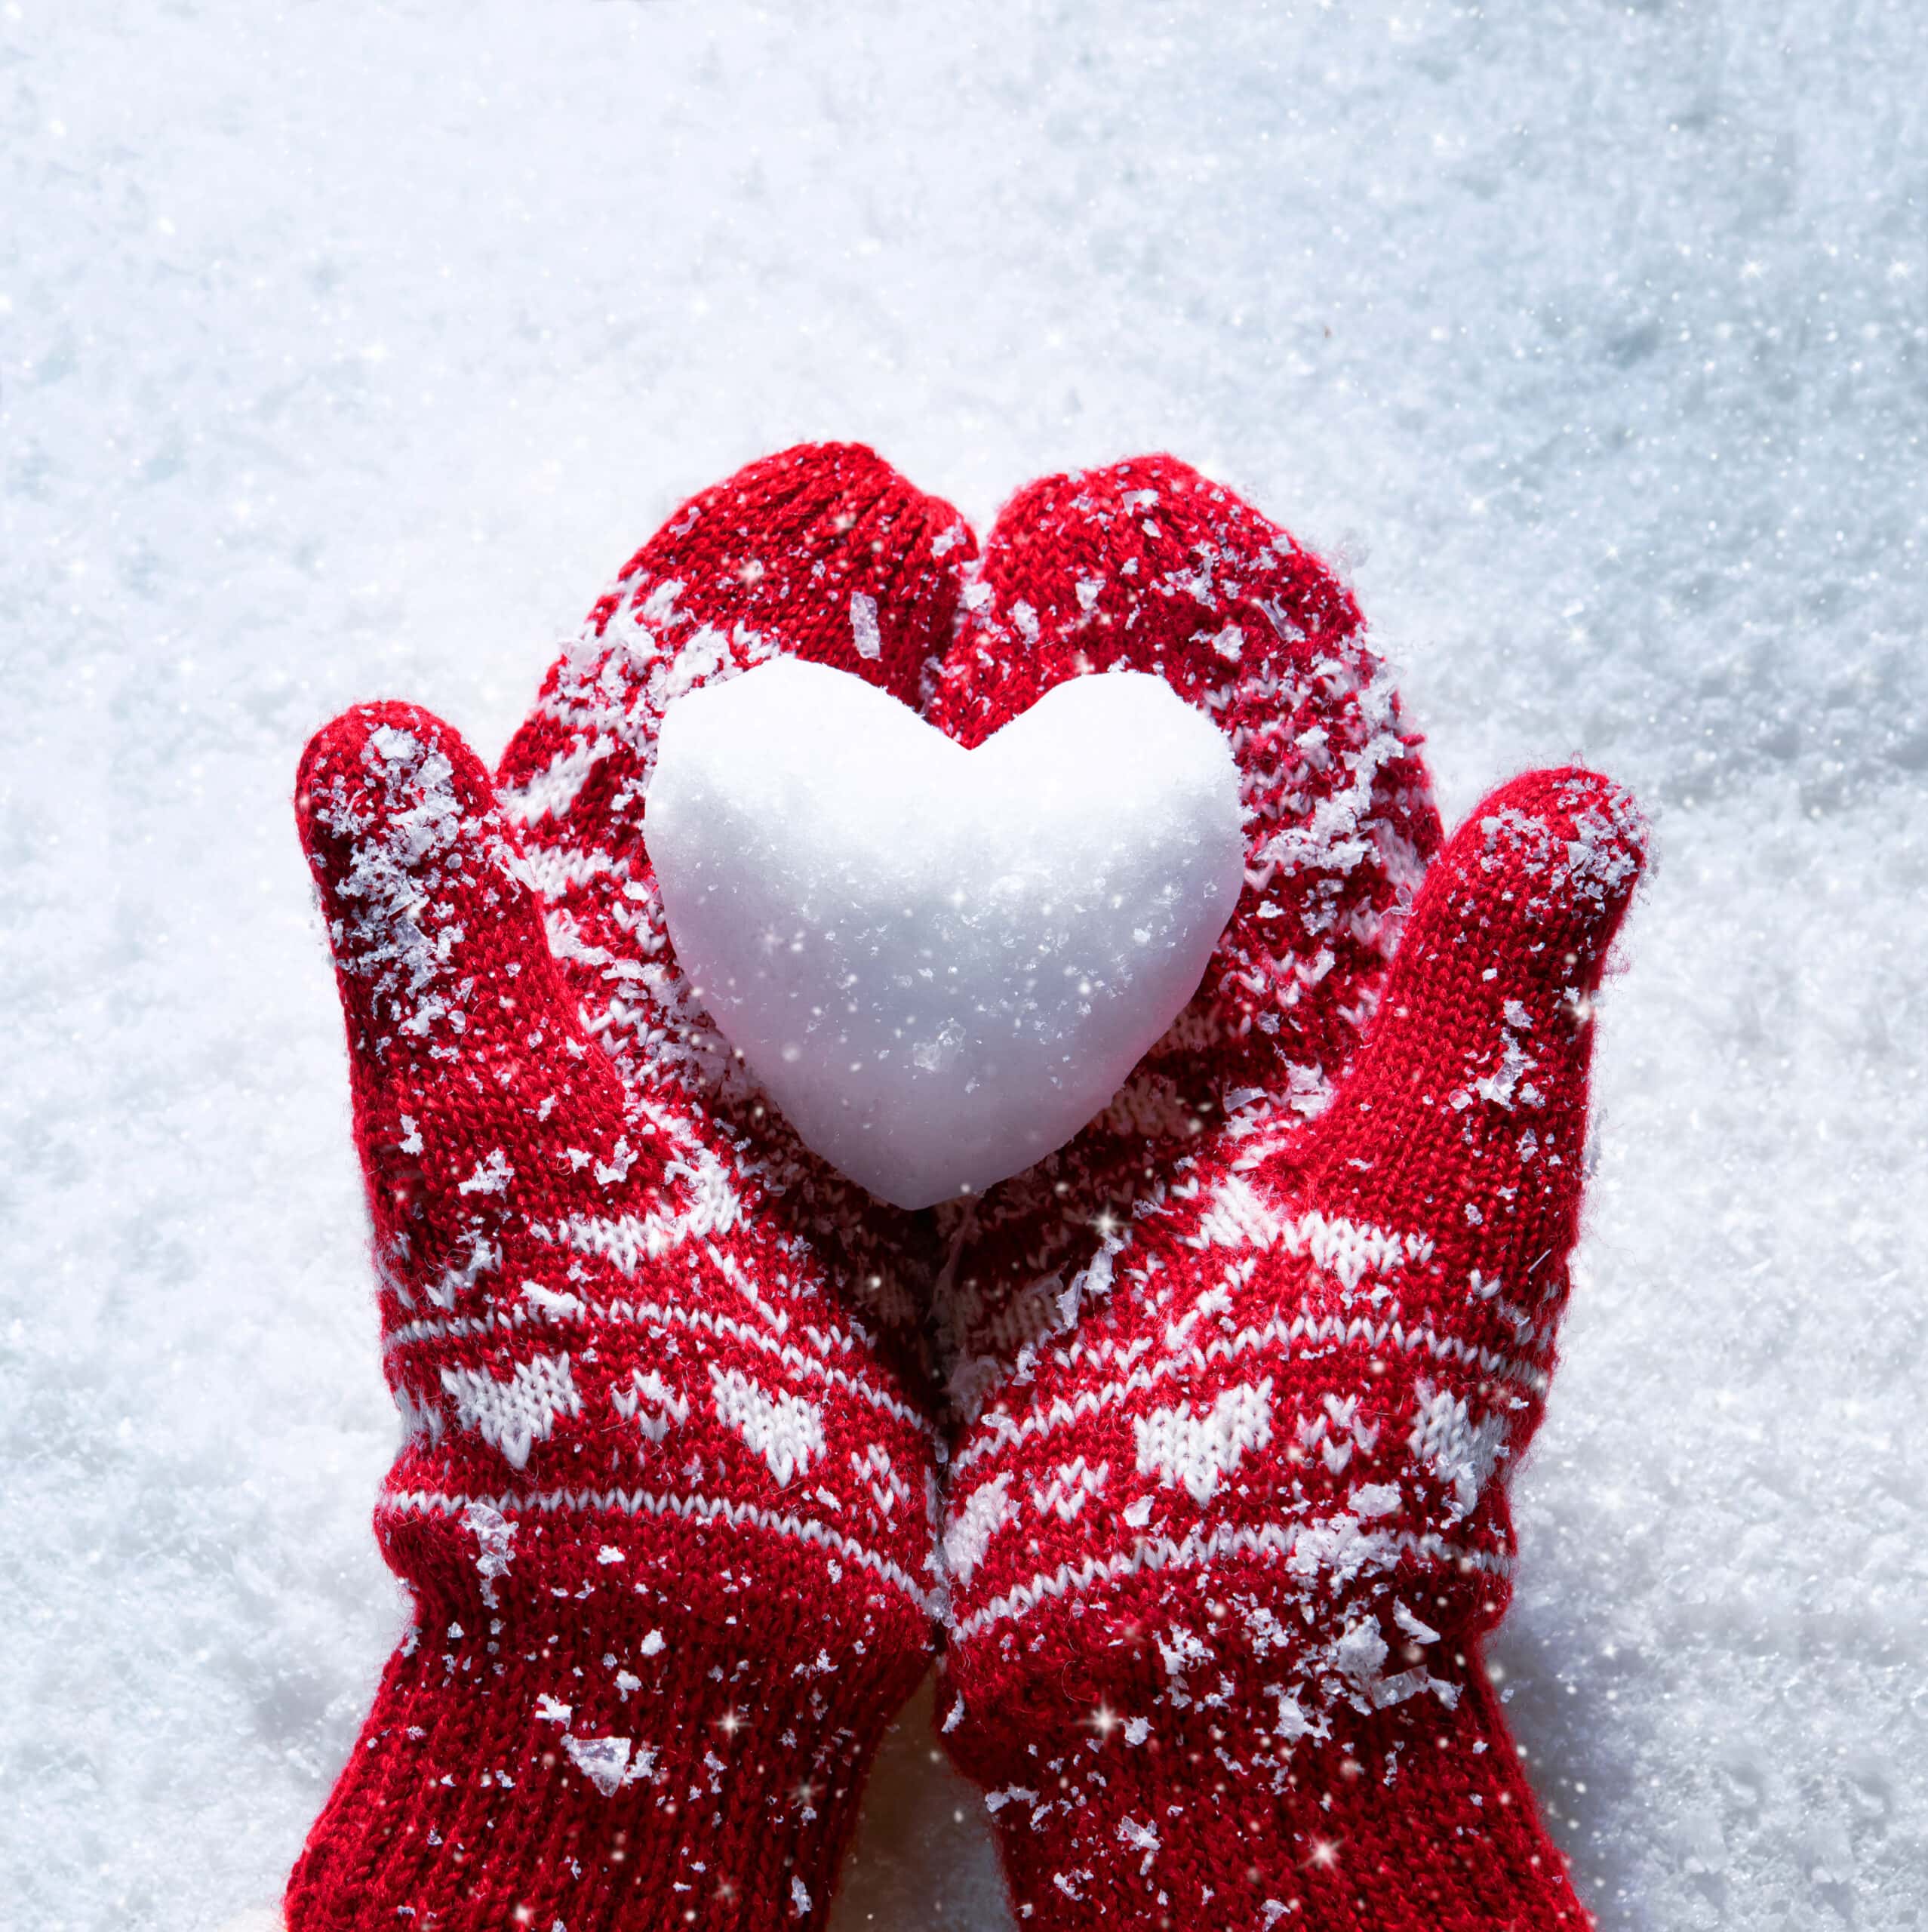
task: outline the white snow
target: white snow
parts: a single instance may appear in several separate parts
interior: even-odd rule
[[[493,758],[607,577],[684,493],[804,435],[863,437],[977,520],[1040,471],[1167,447],[1218,475],[1350,567],[1454,815],[1527,763],[1584,756],[1634,786],[1657,817],[1661,858],[1603,1004],[1589,1232],[1546,1427],[1517,1484],[1524,1567],[1496,1660],[1530,1769],[1607,1932],[1900,1932],[1928,1917],[1928,1283],[1920,1204],[1928,1198],[1928,720],[1922,639],[1928,254],[1921,225],[1928,20],[1913,0],[1713,0],[1477,10],[1427,0],[1252,8],[993,0],[943,15],[877,0],[795,8],[486,0],[262,9],[19,0],[0,15],[0,838],[8,1073],[0,1121],[0,1626],[7,1632],[0,1898],[36,1932],[199,1932],[272,1897],[352,1737],[400,1614],[367,1521],[398,1425],[380,1380],[337,1008],[288,801],[306,735],[349,701],[399,695],[437,709]],[[1007,1932],[980,1803],[938,1763],[927,1693],[888,1743],[833,1921],[840,1932]]]
[[[975,1490],[951,1521],[942,1541],[945,1562],[961,1581],[967,1583],[997,1531],[1019,1518],[1007,1494],[1008,1474],[1005,1472]]]
[[[657,1752],[652,1747],[637,1745],[632,1739],[619,1735],[585,1738],[565,1734],[560,1740],[562,1749],[583,1775],[605,1797],[612,1795],[623,1786],[647,1778],[653,1767]]]
[[[809,1146],[885,1200],[912,1208],[981,1189],[1041,1158],[1096,1114],[1192,995],[1244,884],[1244,846],[1238,773],[1223,734],[1161,679],[1135,672],[1069,680],[970,752],[860,678],[826,666],[784,659],[686,695],[668,709],[646,810],[646,835],[678,960],[706,1007]]]

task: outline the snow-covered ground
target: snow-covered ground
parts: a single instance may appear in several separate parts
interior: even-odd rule
[[[1923,486],[1928,426],[1928,21],[1915,0],[1574,0],[1521,8],[821,5],[499,0],[257,5],[9,0],[0,11],[0,773],[5,879],[0,1342],[0,1920],[24,1927],[200,1929],[272,1897],[350,1738],[398,1614],[366,1520],[395,1429],[378,1372],[337,1008],[288,807],[301,743],[342,704],[391,694],[435,706],[492,757],[602,581],[683,492],[805,435],[861,437],[981,519],[1032,472],[1164,446],[1218,473],[1347,563],[1424,728],[1450,814],[1514,768],[1579,755],[1634,785],[1658,817],[1662,865],[1630,927],[1601,1035],[1600,1166],[1563,1374],[1522,1493],[1524,1577],[1499,1659],[1555,1827],[1608,1928],[1928,1925],[1928,844]],[[974,1798],[938,1764],[917,1709],[894,1737],[840,1907],[838,1930],[1006,1924]]]

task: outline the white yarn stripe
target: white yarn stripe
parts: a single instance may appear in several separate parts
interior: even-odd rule
[[[1294,1316],[1289,1323],[1276,1319],[1257,1329],[1248,1327],[1229,1337],[1218,1335],[1201,1347],[1185,1340],[1194,1315],[1167,1328],[1164,1352],[1155,1367],[1160,1376],[1236,1358],[1268,1343],[1287,1346],[1293,1342],[1362,1343],[1376,1349],[1388,1343],[1410,1352],[1422,1346],[1441,1360],[1454,1360],[1543,1395],[1548,1385],[1548,1375],[1539,1355],[1478,1348],[1455,1334],[1441,1334],[1425,1324],[1407,1324],[1397,1313],[1376,1321],[1363,1315]],[[1157,1346],[1149,1337],[1141,1337],[1127,1346],[1106,1340],[1073,1346],[1055,1356],[1067,1368],[1085,1360],[1095,1366],[1115,1358],[1126,1368]]]
[[[1544,1368],[1530,1360],[1473,1347],[1455,1336],[1441,1336],[1428,1326],[1407,1327],[1396,1320],[1376,1323],[1363,1318],[1296,1316],[1288,1323],[1279,1321],[1168,1355],[1112,1383],[1081,1390],[1074,1398],[1056,1398],[1047,1407],[1032,1408],[1016,1421],[1001,1411],[989,1411],[978,1423],[975,1439],[957,1456],[952,1467],[959,1476],[975,1463],[1037,1435],[1047,1433],[1121,1403],[1134,1391],[1147,1391],[1172,1377],[1272,1347],[1290,1358],[1294,1346],[1358,1344],[1376,1352],[1390,1346],[1410,1353],[1423,1351],[1438,1360],[1456,1361],[1543,1395],[1550,1380]],[[1134,1355],[1142,1346],[1142,1341],[1117,1352]],[[1092,1359],[1101,1358],[1098,1347],[1088,1351]]]
[[[620,1324],[635,1327],[672,1325],[742,1341],[775,1358],[797,1373],[819,1377],[846,1390],[926,1437],[936,1439],[934,1425],[885,1389],[798,1346],[728,1315],[667,1304],[621,1300],[595,1305],[573,1293],[573,1309],[558,1306],[561,1298],[538,1308],[525,1303],[492,1309],[487,1315],[429,1318],[398,1325],[384,1340],[385,1353],[426,1341],[487,1337],[499,1329],[515,1330],[531,1321]],[[847,1337],[826,1336],[813,1328],[804,1331],[819,1346],[832,1339],[844,1349],[854,1347]]]
[[[1203,1567],[1226,1557],[1254,1556],[1271,1561],[1288,1558],[1301,1537],[1323,1527],[1322,1524],[1300,1523],[1221,1528],[1192,1534],[1176,1543],[1167,1538],[1144,1539],[1131,1549],[1102,1560],[1093,1558],[1042,1574],[949,1626],[954,1641],[967,1641],[994,1624],[1020,1619],[1046,1601],[1145,1570],[1167,1571]],[[1511,1574],[1513,1559],[1449,1544],[1437,1536],[1400,1532],[1388,1534],[1388,1549],[1399,1555],[1413,1554],[1429,1560],[1443,1560],[1496,1575]]]
[[[1235,1171],[1222,1179],[1194,1232],[1181,1238],[1193,1248],[1283,1246],[1288,1253],[1308,1255],[1318,1267],[1334,1275],[1349,1289],[1369,1274],[1381,1279],[1410,1265],[1423,1266],[1431,1257],[1435,1244],[1425,1235],[1399,1232],[1308,1209],[1295,1216],[1281,1211],[1263,1195],[1256,1185]]]
[[[720,1161],[712,1156],[700,1156],[693,1164],[671,1162],[665,1171],[666,1180],[681,1177],[690,1182],[694,1198],[682,1211],[604,1217],[572,1216],[559,1225],[559,1238],[578,1251],[605,1260],[625,1275],[632,1274],[641,1261],[659,1259],[692,1239],[728,1232],[740,1219],[741,1204]]]
[[[395,1492],[385,1497],[380,1506],[406,1513],[456,1515],[479,1502],[509,1517],[532,1510],[679,1517],[687,1521],[734,1527],[752,1527],[774,1535],[817,1546],[840,1558],[865,1568],[901,1592],[924,1614],[935,1617],[942,1611],[940,1595],[920,1586],[912,1575],[890,1558],[820,1523],[755,1506],[699,1496],[661,1496],[643,1491],[584,1489],[479,1497],[422,1490]]]

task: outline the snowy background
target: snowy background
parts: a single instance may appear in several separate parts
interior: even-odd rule
[[[1521,1496],[1525,1571],[1499,1658],[1553,1823],[1607,1928],[1928,1926],[1928,1291],[1919,1229],[1928,1194],[1928,713],[1923,666],[1928,367],[1928,21],[1917,0],[1581,0],[1502,8],[1024,5],[749,6],[574,0],[269,5],[25,0],[0,6],[0,841],[5,858],[0,1349],[0,1918],[20,1927],[198,1931],[272,1897],[350,1740],[399,1614],[367,1517],[395,1431],[379,1376],[337,1010],[288,807],[295,758],[310,730],[352,700],[397,695],[438,709],[492,759],[604,579],[684,493],[801,437],[863,438],[982,521],[1031,474],[1165,446],[1237,485],[1349,570],[1430,744],[1448,816],[1526,764],[1580,755],[1634,785],[1658,817],[1662,865],[1628,929],[1601,1040],[1601,1161],[1562,1377]],[[838,1930],[1007,1924],[975,1799],[939,1765],[918,1710],[896,1733],[839,1907]]]

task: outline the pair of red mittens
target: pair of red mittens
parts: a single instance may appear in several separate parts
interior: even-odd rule
[[[303,761],[299,807],[340,974],[390,1380],[410,1430],[376,1515],[416,1619],[288,1888],[290,1927],[792,1926],[822,1922],[869,1755],[943,1633],[949,1741],[989,1794],[1022,1923],[1364,1926],[1580,1923],[1479,1666],[1478,1640],[1504,1608],[1512,1552],[1504,1479],[1539,1419],[1579,1208],[1592,988],[1640,863],[1639,821],[1621,794],[1584,773],[1540,774],[1496,794],[1442,853],[1425,773],[1348,592],[1289,537],[1180,463],[1158,458],[1031,486],[978,549],[962,521],[863,450],[832,445],[771,457],[688,503],[629,565],[558,665],[493,781],[447,727],[406,706],[359,708],[321,733]],[[1194,1001],[1102,1117],[1064,1150],[977,1201],[921,1216],[882,1208],[806,1152],[746,1077],[678,971],[647,854],[644,805],[663,712],[683,691],[789,651],[863,675],[974,744],[1062,678],[1122,665],[1162,675],[1228,734],[1248,811],[1248,886]]]

